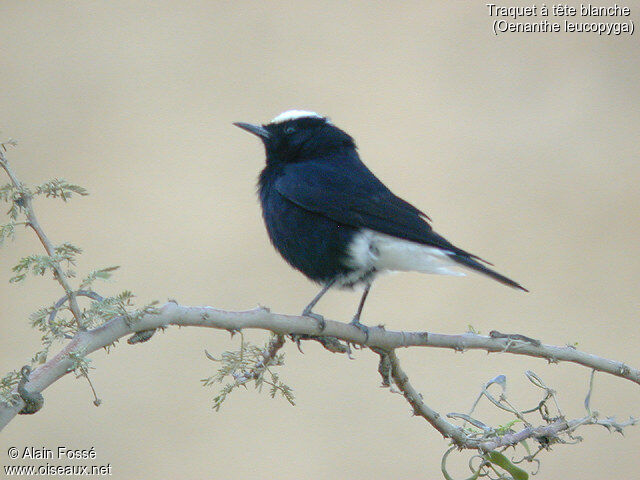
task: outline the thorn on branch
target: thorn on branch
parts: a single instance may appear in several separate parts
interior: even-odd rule
[[[241,333],[241,329],[227,329],[228,333],[230,334],[230,338],[234,339],[233,338],[237,333]],[[203,319],[208,319],[209,317],[207,313],[203,313]]]
[[[304,354],[304,352],[301,347],[301,341],[302,339],[300,335],[290,334],[290,336],[291,340],[295,343],[298,350],[301,354]]]

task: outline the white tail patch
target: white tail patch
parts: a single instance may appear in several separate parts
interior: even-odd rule
[[[271,122],[273,124],[283,123],[284,122],[301,118],[325,118],[317,113],[311,111],[295,110],[289,110],[280,114],[274,118]]]
[[[428,246],[365,229],[356,235],[349,249],[349,262],[351,266],[368,271],[374,268],[379,271],[414,271],[433,274],[464,276],[465,274],[453,268],[460,265],[447,255],[448,251],[435,247]]]

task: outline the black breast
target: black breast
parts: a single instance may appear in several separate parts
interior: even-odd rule
[[[313,281],[324,283],[331,279],[352,273],[354,269],[347,265],[348,247],[357,231],[352,227],[340,224],[320,214],[303,209],[282,196],[273,186],[278,173],[267,167],[260,176],[259,193],[264,220],[271,242],[286,261]]]

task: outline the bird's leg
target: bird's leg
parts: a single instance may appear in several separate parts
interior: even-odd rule
[[[364,289],[364,291],[359,304],[357,311],[352,320],[351,324],[362,331],[365,335],[365,344],[368,340],[369,336],[369,328],[366,326],[360,323],[360,318],[363,308],[365,302],[371,288],[371,284],[367,283]]]
[[[313,308],[321,298],[333,285],[337,279],[333,278],[325,284],[321,290],[311,301],[304,309],[301,315],[306,316],[312,318],[317,321],[321,333],[325,329],[325,321],[323,316],[312,312]]]

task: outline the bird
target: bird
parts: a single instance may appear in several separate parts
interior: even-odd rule
[[[363,292],[351,324],[364,332],[366,343],[370,329],[360,322],[364,305],[374,280],[379,274],[389,271],[414,271],[432,274],[464,275],[460,268],[481,273],[505,285],[527,292],[525,287],[490,268],[492,264],[456,246],[434,231],[426,214],[388,189],[360,159],[354,139],[325,116],[307,110],[289,110],[280,114],[268,123],[261,125],[234,121],[236,126],[259,137],[265,148],[266,164],[259,176],[257,188],[263,216],[270,241],[286,262],[323,288],[303,310],[302,315],[316,319],[320,324],[320,331],[324,330],[324,318],[312,310],[331,287],[348,288],[363,286]]]

